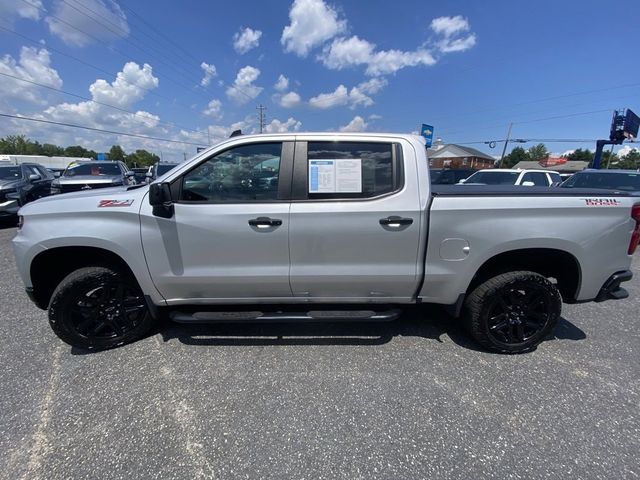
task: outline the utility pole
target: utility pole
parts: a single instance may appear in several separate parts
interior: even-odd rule
[[[503,161],[506,151],[510,139],[513,123],[510,123],[509,126],[503,149],[500,159],[500,167],[501,169],[503,165]]]
[[[261,104],[255,108],[259,111],[258,116],[259,123],[260,133],[263,133],[266,126],[266,121],[265,119],[266,117],[264,112],[268,109],[267,108]]]

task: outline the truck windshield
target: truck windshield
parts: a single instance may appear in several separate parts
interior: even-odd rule
[[[121,175],[120,167],[116,164],[108,163],[100,164],[102,163],[85,163],[68,167],[62,175],[66,177],[81,176]]]
[[[163,164],[161,163],[157,165],[157,176],[159,176],[163,175],[178,165],[176,164]]]
[[[465,183],[479,183],[489,185],[514,185],[520,172],[515,171],[513,172],[478,172],[470,176],[466,179]]]
[[[16,179],[21,178],[21,171],[20,167],[0,167],[0,179],[5,180]]]
[[[640,191],[640,173],[626,173],[621,172],[617,173],[585,172],[583,173],[577,173],[563,183],[561,187],[570,188],[587,188],[615,190],[634,191]]]

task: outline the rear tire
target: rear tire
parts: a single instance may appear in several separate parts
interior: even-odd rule
[[[465,300],[465,323],[469,332],[482,347],[501,353],[522,353],[534,350],[555,328],[561,313],[562,299],[557,287],[542,275],[528,271],[515,271],[498,275],[486,281],[476,288]]]
[[[135,280],[129,276],[105,267],[86,267],[74,271],[62,280],[53,293],[49,306],[49,324],[58,337],[69,345],[86,350],[101,350],[116,347],[141,338],[149,332],[154,322],[148,311],[142,291]]]

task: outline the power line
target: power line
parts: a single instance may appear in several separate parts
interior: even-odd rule
[[[77,98],[100,105],[120,111],[134,116],[138,116],[145,119],[149,119],[140,112],[133,112],[117,106],[94,100],[88,97],[66,91],[50,86],[2,72],[0,72],[0,75],[8,77],[54,91]],[[168,126],[180,128],[194,133],[205,134],[205,132],[196,130],[173,123],[159,120],[158,123],[168,125]]]
[[[200,147],[204,144],[185,141],[181,141],[177,140],[138,134],[122,132],[91,127],[61,122],[57,122],[49,120],[39,119],[30,117],[0,113],[0,117],[4,117],[9,118],[62,126],[87,130],[102,133],[106,133],[115,135],[126,136],[150,140],[162,141],[163,142],[190,145]]]

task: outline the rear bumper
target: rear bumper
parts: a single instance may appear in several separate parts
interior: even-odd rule
[[[619,285],[622,283],[631,280],[633,273],[629,270],[617,272],[610,276],[608,280],[603,285],[595,299],[596,302],[600,302],[608,300],[619,300],[627,298],[629,295],[627,291]]]

